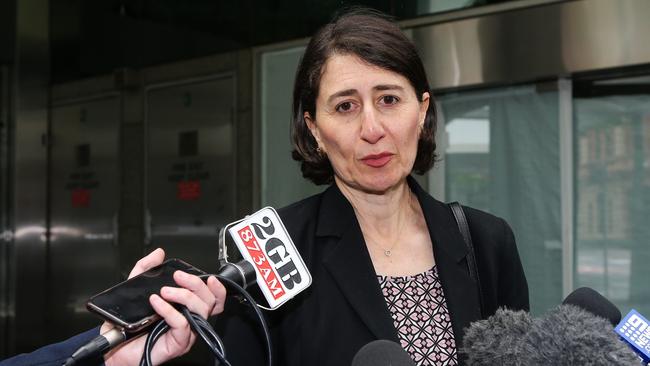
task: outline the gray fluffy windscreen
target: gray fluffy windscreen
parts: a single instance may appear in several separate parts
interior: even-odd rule
[[[581,365],[599,366],[620,365],[640,366],[640,360],[632,350],[618,337],[609,321],[594,315],[573,305],[560,305],[541,318],[533,319],[527,312],[500,309],[490,318],[471,324],[466,332],[461,351],[467,354],[467,366],[486,366],[490,365],[519,366],[554,365],[558,366]]]

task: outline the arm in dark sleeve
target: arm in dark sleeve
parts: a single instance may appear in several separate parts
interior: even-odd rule
[[[500,307],[505,307],[515,310],[529,310],[529,297],[527,281],[518,252],[514,236],[512,230],[506,221],[501,218],[503,229],[503,245],[499,246],[501,248],[498,279],[498,297],[497,301]]]
[[[45,346],[27,354],[21,354],[5,360],[0,361],[0,366],[60,366],[80,347],[94,338],[99,335],[99,326],[61,342]],[[100,359],[85,365],[104,365]]]

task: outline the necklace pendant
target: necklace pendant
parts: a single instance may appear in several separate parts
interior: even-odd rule
[[[390,257],[392,253],[391,254],[391,250],[384,250],[384,254],[386,257]]]

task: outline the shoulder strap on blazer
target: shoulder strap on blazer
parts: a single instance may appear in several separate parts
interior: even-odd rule
[[[466,246],[468,250],[467,261],[470,277],[477,283],[481,316],[483,318],[485,313],[484,308],[482,290],[477,267],[474,248],[470,233],[470,229],[462,206],[457,202],[452,202],[448,204],[452,211],[457,223]]]

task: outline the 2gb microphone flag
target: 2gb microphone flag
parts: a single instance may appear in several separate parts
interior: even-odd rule
[[[265,207],[232,226],[228,230],[243,257],[256,267],[257,282],[271,309],[275,309],[311,285],[312,278],[288,233],[275,210],[270,207]]]
[[[620,323],[615,328],[616,333],[628,343],[629,343],[645,363],[650,362],[650,325],[647,319],[637,312],[636,310],[632,309]]]

